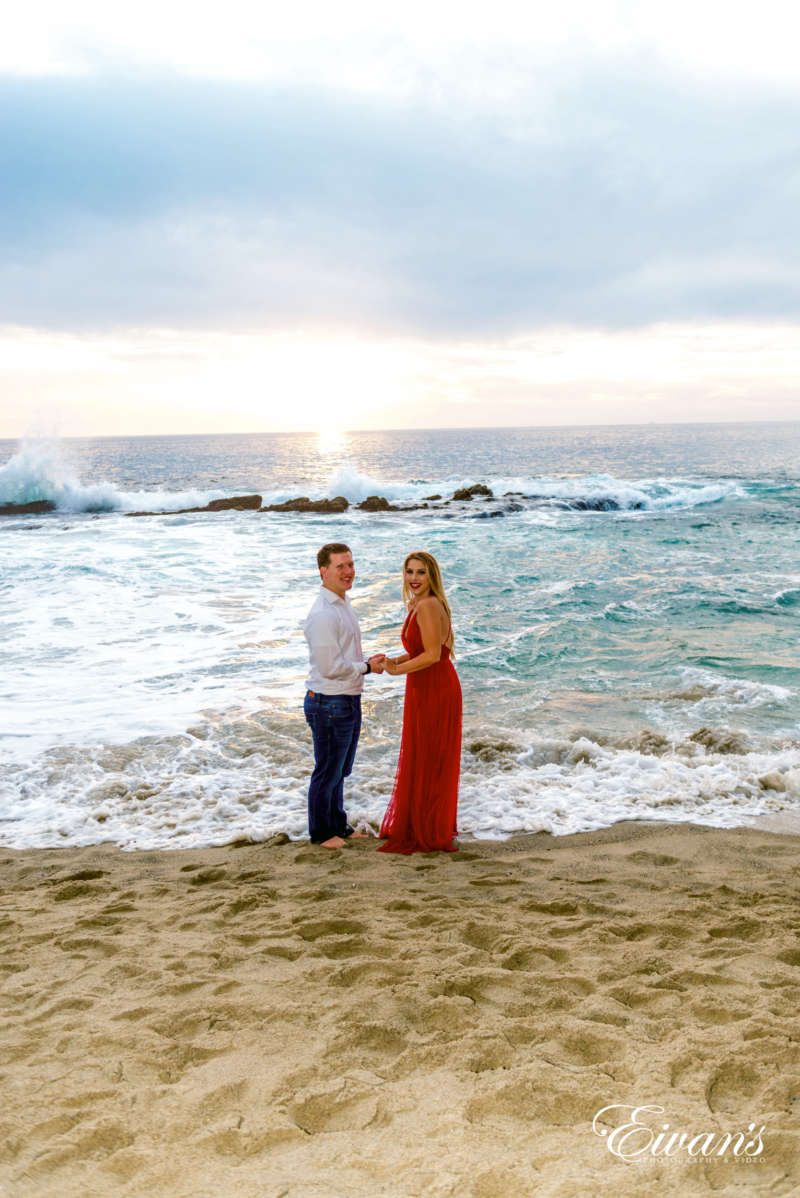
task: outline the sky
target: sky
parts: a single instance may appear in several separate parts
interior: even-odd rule
[[[18,437],[42,427],[74,435],[797,419],[800,415],[800,80],[797,6],[783,1],[576,2],[404,3],[401,13],[372,3],[139,2],[136,6],[31,1],[6,20],[0,53],[0,437]]]

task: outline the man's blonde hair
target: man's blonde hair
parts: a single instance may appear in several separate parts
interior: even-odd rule
[[[425,551],[415,551],[408,554],[405,558],[402,569],[402,597],[407,610],[410,610],[412,597],[406,578],[406,572],[409,562],[413,560],[418,560],[424,564],[427,573],[431,594],[440,600],[450,621],[450,632],[448,640],[451,657],[455,657],[454,648],[454,635],[452,629],[452,619],[450,607],[445,592],[440,568],[435,556]]]

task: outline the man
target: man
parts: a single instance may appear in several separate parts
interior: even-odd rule
[[[313,738],[315,761],[308,797],[310,840],[327,848],[341,848],[349,837],[360,836],[348,823],[343,804],[343,779],[351,774],[361,727],[361,696],[364,674],[383,673],[385,655],[375,655],[367,659],[363,656],[358,618],[347,593],[352,588],[355,572],[353,556],[348,546],[342,543],[330,543],[320,549],[317,558],[322,586],[304,624],[304,634],[309,646],[310,667],[304,710]]]

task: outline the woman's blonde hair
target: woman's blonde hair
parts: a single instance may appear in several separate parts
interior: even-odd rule
[[[427,573],[431,594],[440,600],[450,621],[450,632],[448,640],[451,657],[455,657],[454,648],[454,635],[452,629],[452,618],[449,604],[445,592],[439,565],[435,557],[430,553],[423,551],[415,551],[408,554],[404,561],[402,569],[402,597],[406,609],[410,610],[412,597],[407,582],[406,573],[409,562],[413,560],[419,560],[424,564]]]

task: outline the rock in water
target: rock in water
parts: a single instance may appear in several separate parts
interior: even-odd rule
[[[344,496],[339,496],[332,499],[313,501],[306,497],[301,497],[287,501],[283,503],[266,506],[261,508],[261,512],[293,512],[327,514],[339,514],[347,510],[351,504]]]
[[[211,501],[206,507],[196,510],[205,511],[246,510],[260,510],[262,503],[262,496],[257,494],[249,495]]]
[[[373,495],[356,505],[357,509],[369,512],[390,511],[395,511],[399,510],[396,506],[390,505],[386,498]]]
[[[193,513],[214,512],[233,510],[241,511],[252,510],[262,510],[262,495],[253,495],[232,497],[212,501],[204,507],[198,507],[187,509],[180,509],[176,511],[142,511],[125,513],[129,516],[149,516],[159,514],[168,514],[172,515]]]
[[[41,500],[23,504],[7,504],[0,506],[0,515],[12,515],[37,514],[54,511],[56,510],[56,504],[49,500]]]
[[[482,495],[488,498],[493,498],[493,492],[490,488],[483,484],[475,484],[469,487],[456,490],[453,495],[453,499],[457,501],[471,501],[477,495]]]

